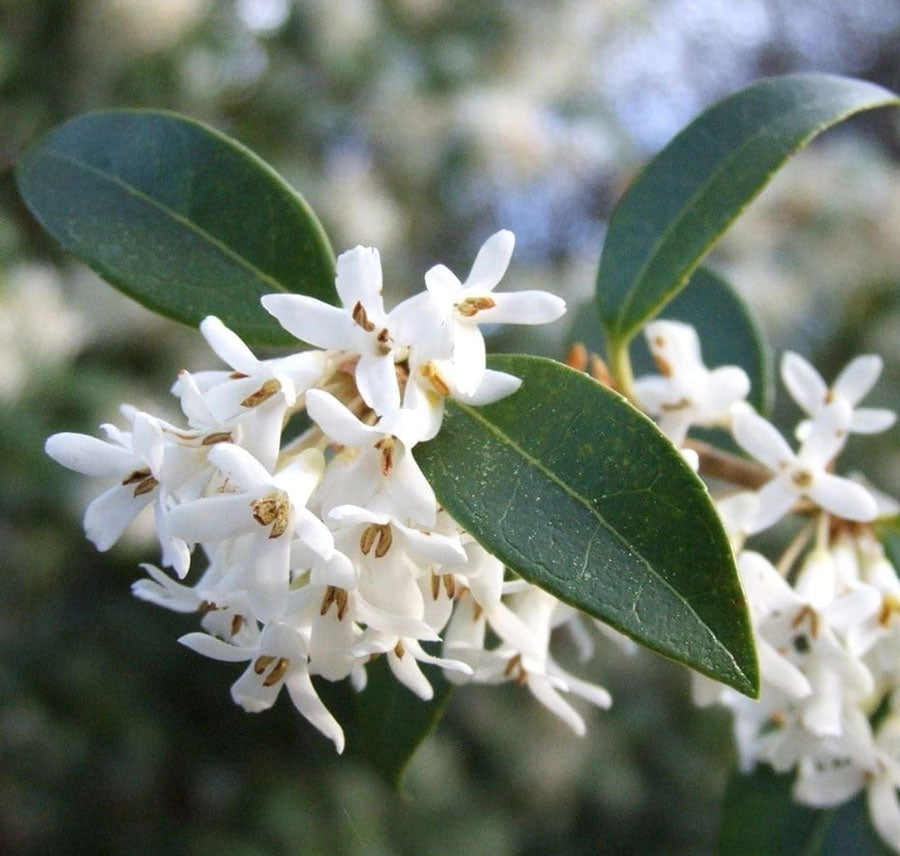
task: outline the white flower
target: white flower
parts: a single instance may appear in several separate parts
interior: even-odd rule
[[[542,324],[558,319],[565,311],[565,303],[561,298],[544,291],[528,291],[498,294],[493,291],[506,272],[512,253],[515,239],[511,232],[502,230],[489,237],[479,251],[464,284],[444,265],[433,266],[425,275],[426,288],[439,309],[445,333],[451,341],[451,358],[455,368],[454,386],[464,395],[473,395],[481,383],[485,370],[485,346],[479,324]]]
[[[798,453],[794,453],[774,426],[755,412],[743,409],[734,415],[733,434],[739,445],[774,472],[774,476],[759,492],[759,507],[755,518],[747,529],[749,534],[761,531],[781,519],[799,498],[806,497],[837,516],[845,519],[864,522],[873,520],[877,513],[877,505],[870,492],[856,482],[832,474],[826,470],[845,443],[848,403],[837,401],[814,420],[811,430]]]
[[[191,423],[202,430],[211,428],[206,420],[212,420],[213,426],[230,426],[238,422],[242,425],[241,444],[268,469],[273,469],[277,459],[285,414],[308,388],[322,379],[328,368],[326,355],[315,351],[300,352],[280,359],[258,360],[244,342],[215,316],[209,316],[201,322],[200,331],[212,349],[234,371],[182,372],[171,391],[181,398],[183,408]]]
[[[849,406],[847,430],[852,433],[875,433],[888,429],[896,420],[896,413],[886,409],[860,408],[855,407],[873,387],[882,370],[882,359],[876,355],[867,355],[856,357],[843,369],[829,388],[815,368],[801,356],[793,352],[787,352],[782,356],[781,375],[786,387],[799,406],[813,419],[837,401],[845,401]],[[812,428],[811,420],[805,420],[797,426],[797,437],[802,440],[808,435]]]
[[[682,444],[691,425],[712,426],[730,424],[733,405],[745,399],[750,390],[750,381],[745,371],[737,366],[725,366],[710,370],[703,364],[698,336],[694,328],[681,322],[666,320],[658,320],[647,324],[644,329],[648,345],[661,375],[638,378],[634,383],[635,396],[649,414],[659,419],[660,429],[677,445]]]
[[[174,507],[167,516],[170,531],[189,542],[215,542],[243,535],[251,535],[245,585],[257,616],[265,620],[279,616],[288,587],[292,539],[295,535],[313,551],[328,559],[333,551],[333,540],[327,528],[305,505],[320,479],[324,464],[321,453],[313,449],[306,450],[273,475],[245,450],[232,444],[223,443],[210,450],[209,459],[225,476],[225,491]]]
[[[352,352],[360,355],[355,371],[357,388],[363,400],[380,415],[389,414],[400,407],[400,393],[394,363],[406,358],[409,345],[435,333],[439,323],[436,309],[423,293],[407,300],[388,313],[384,310],[382,294],[382,274],[379,254],[376,249],[359,246],[340,255],[337,261],[336,288],[343,304],[340,309],[305,295],[273,294],[262,297],[262,304],[283,327],[299,339],[321,348]]]
[[[339,754],[344,749],[344,736],[341,727],[319,698],[310,679],[307,647],[301,634],[284,623],[271,623],[266,625],[252,646],[236,646],[203,633],[189,633],[178,639],[182,644],[208,657],[229,662],[251,661],[250,665],[232,687],[232,696],[235,702],[249,712],[259,712],[272,706],[282,686],[285,686],[295,706],[306,719],[333,742]]]
[[[329,438],[344,447],[330,462],[317,495],[325,514],[338,505],[352,504],[366,507],[378,513],[385,513],[402,522],[409,522],[429,528],[435,524],[437,508],[434,492],[413,458],[410,450],[421,438],[424,426],[420,418],[409,410],[401,409],[380,419],[375,425],[365,424],[332,395],[321,390],[311,390],[307,396],[307,412]]]

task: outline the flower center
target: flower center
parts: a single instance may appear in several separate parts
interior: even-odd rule
[[[286,494],[281,491],[275,491],[251,503],[253,518],[262,526],[273,525],[269,537],[273,539],[283,535],[288,526],[290,507],[290,502]]]

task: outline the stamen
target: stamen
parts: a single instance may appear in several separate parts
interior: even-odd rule
[[[393,469],[394,461],[394,449],[396,437],[390,435],[383,438],[375,443],[375,448],[381,452],[381,471],[384,476],[388,476]]]
[[[232,619],[230,629],[231,636],[235,636],[240,630],[243,625],[244,621],[244,616],[240,614],[235,614]]]
[[[683,397],[675,403],[661,403],[661,409],[665,412],[672,412],[684,409],[690,406],[692,402],[689,398]]]
[[[277,380],[273,378],[265,381],[259,389],[240,402],[241,407],[250,408],[257,406],[277,394],[281,391],[281,383]]]
[[[879,624],[883,627],[887,627],[891,621],[894,614],[900,612],[900,600],[894,595],[888,594],[883,597],[881,609],[879,615]]]
[[[444,574],[442,577],[444,588],[448,598],[453,598],[455,593],[455,576],[452,574]]]
[[[366,527],[360,538],[360,549],[363,555],[369,555],[374,545],[375,551],[375,558],[383,558],[391,548],[393,539],[392,530],[389,523],[383,524],[373,524]]]
[[[450,387],[441,375],[435,365],[430,361],[420,365],[420,373],[431,385],[436,392],[441,396],[446,397],[450,395],[451,391]]]
[[[135,485],[133,493],[135,497],[149,493],[160,483],[154,477],[149,476]]]
[[[290,662],[288,658],[280,657],[275,664],[271,671],[263,682],[263,687],[270,687],[279,682],[284,676],[289,666]]]
[[[813,483],[813,475],[808,470],[798,470],[791,475],[791,480],[796,487],[800,489],[806,489]]]
[[[382,328],[379,332],[376,337],[379,352],[385,356],[391,352],[392,348],[392,342],[390,332],[387,328]]]
[[[254,671],[257,675],[261,675],[266,669],[275,659],[273,656],[265,655],[260,655],[254,662],[253,667]]]
[[[209,601],[203,600],[198,608],[198,612],[202,615],[204,615],[209,612],[217,610],[219,608],[216,603]]]
[[[251,503],[253,517],[260,525],[267,526],[271,524],[272,529],[268,538],[273,539],[284,534],[288,527],[290,510],[290,502],[284,491],[276,491]]]
[[[454,306],[462,316],[469,318],[475,316],[478,312],[490,309],[496,306],[496,302],[491,298],[486,296],[480,297],[469,297]]]
[[[209,446],[224,442],[232,442],[232,434],[229,432],[217,432],[206,435],[202,440],[200,445]]]
[[[508,662],[503,672],[503,676],[510,676],[515,669],[520,667],[521,661],[521,654],[515,654]]]
[[[398,658],[402,659],[405,654],[405,649],[403,645],[401,640],[398,639],[397,643],[394,647],[394,653]]]
[[[354,306],[351,315],[355,323],[365,330],[367,332],[371,332],[375,330],[375,324],[370,321],[364,308],[361,301],[357,301]]]
[[[792,621],[791,626],[796,629],[801,625],[804,620],[809,619],[810,629],[810,634],[814,639],[817,638],[819,629],[819,617],[816,611],[807,605],[802,607]]]
[[[667,378],[671,377],[673,374],[672,366],[662,357],[658,355],[654,355],[653,360],[662,375]]]

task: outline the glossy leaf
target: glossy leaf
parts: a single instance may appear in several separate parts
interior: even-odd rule
[[[757,410],[764,413],[769,411],[774,388],[771,356],[756,321],[746,303],[724,277],[706,267],[700,267],[692,274],[688,283],[660,313],[659,317],[686,322],[696,327],[701,344],[704,363],[710,368],[726,365],[738,365],[746,371],[751,383],[751,391],[748,400]],[[643,336],[635,338],[631,346],[632,364],[636,375],[647,373],[656,374],[658,370],[653,363]]]
[[[23,199],[40,223],[67,249],[119,289],[155,311],[194,326],[208,314],[216,315],[251,344],[274,344],[294,341],[260,305],[261,295],[278,291],[303,293],[328,301],[335,301],[333,254],[324,231],[302,198],[267,165],[242,145],[199,123],[165,112],[123,110],[83,115],[56,128],[36,143],[16,165],[16,180]]]
[[[544,358],[496,355],[488,365],[524,379],[520,391],[494,404],[479,408],[448,401],[442,430],[434,440],[416,447],[415,456],[435,489],[439,501],[476,539],[522,577],[609,624],[656,651],[753,695],[757,689],[757,665],[748,615],[727,540],[704,486],[654,424],[617,395],[583,374]]]
[[[715,104],[681,132],[651,161],[623,196],[610,219],[597,279],[596,300],[612,351],[618,352],[644,322],[653,316],[683,285],[712,244],[765,185],[786,158],[820,132],[858,111],[899,103],[896,95],[871,83],[823,74],[805,74],[764,79]]]
[[[862,794],[835,809],[819,810],[796,803],[791,797],[794,774],[778,775],[768,767],[760,767],[750,775],[735,774],[728,784],[725,795],[718,852],[723,856],[810,856],[886,856],[892,852],[879,840],[869,821],[865,799]]]

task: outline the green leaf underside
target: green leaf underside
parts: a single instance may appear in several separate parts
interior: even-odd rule
[[[846,856],[885,856],[893,852],[879,840],[870,824],[865,798],[862,794],[836,808],[824,810],[816,809],[794,802],[792,798],[793,773],[778,775],[767,766],[760,766],[750,775],[733,774],[726,788],[718,851],[723,856]]]
[[[520,576],[623,632],[652,649],[752,695],[758,688],[757,664],[749,620],[728,542],[705,488],[656,426],[617,395],[584,375],[545,358],[506,355],[489,358],[489,367],[516,375],[524,380],[520,391],[492,405],[476,408],[448,400],[443,427],[434,441],[416,446],[415,456],[434,489],[439,501],[480,543]]]
[[[756,195],[789,156],[822,131],[856,112],[900,103],[893,93],[867,82],[821,74],[803,74],[761,80],[717,103],[676,136],[645,168],[619,202],[611,218],[597,276],[596,301],[612,350],[620,347],[676,293],[717,238]]]
[[[250,344],[288,344],[295,340],[260,306],[260,296],[277,291],[307,294],[329,302],[335,302],[333,253],[325,233],[306,203],[266,164],[240,144],[197,122],[165,112],[124,110],[83,115],[60,126],[41,139],[16,165],[16,179],[21,195],[36,218],[63,247],[89,265],[114,286],[156,312],[194,326],[207,315],[216,315]]]
[[[686,287],[667,304],[659,317],[689,323],[696,328],[701,344],[704,363],[711,368],[727,365],[738,365],[746,371],[751,382],[751,390],[748,400],[759,412],[769,412],[773,392],[771,360],[757,323],[743,299],[721,275],[705,267],[699,267],[692,274]],[[643,337],[636,337],[631,346],[631,356],[635,375],[658,373]]]

